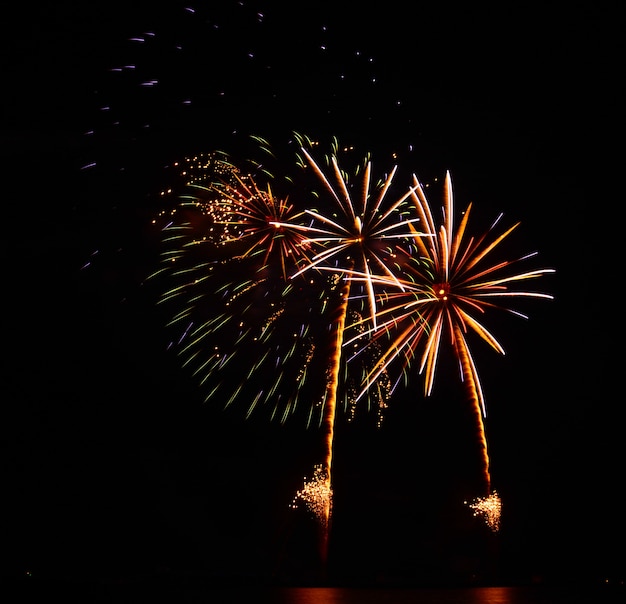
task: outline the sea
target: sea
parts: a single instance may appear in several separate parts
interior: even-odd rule
[[[190,603],[201,602],[220,604],[619,604],[626,604],[624,589],[604,588],[585,589],[531,586],[527,587],[497,587],[446,588],[340,588],[335,587],[283,588],[264,591],[230,590],[215,591],[205,595],[198,594],[198,600],[189,600]]]
[[[19,602],[45,602],[55,600],[68,604],[72,603],[89,604],[212,604],[626,604],[626,590],[623,585],[571,586],[544,585],[465,587],[452,588],[322,587],[214,587],[186,585],[154,585],[121,583],[97,584],[74,584],[61,582],[27,583],[11,586],[17,590],[9,594],[4,589],[0,595],[0,600],[8,603]]]

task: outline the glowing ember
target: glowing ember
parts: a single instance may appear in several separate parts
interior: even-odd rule
[[[302,500],[305,504],[308,510],[314,514],[321,524],[328,522],[328,511],[332,506],[332,491],[328,475],[322,464],[318,464],[314,468],[313,478],[308,481],[305,477],[303,488],[297,492],[291,505],[294,509],[298,507],[298,500]]]
[[[498,532],[500,528],[501,507],[502,507],[500,496],[494,491],[492,494],[486,497],[473,499],[472,503],[465,502],[474,512],[474,516],[482,516],[489,527],[494,532]]]

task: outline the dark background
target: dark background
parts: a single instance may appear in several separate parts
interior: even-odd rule
[[[193,15],[181,3],[31,3],[6,12],[1,57],[3,86],[0,134],[2,170],[3,374],[1,382],[2,576],[9,580],[35,578],[122,580],[189,574],[221,581],[316,582],[319,577],[312,519],[288,505],[310,469],[320,434],[293,421],[283,426],[209,405],[169,351],[152,289],[144,283],[158,259],[158,234],[150,227],[174,161],[191,153],[223,148],[236,151],[252,133],[282,141],[293,129],[327,140],[333,135],[383,157],[396,150],[407,171],[431,180],[451,170],[459,206],[473,200],[476,222],[486,224],[502,211],[507,224],[523,221],[513,247],[540,252],[537,265],[557,269],[538,286],[556,299],[528,304],[529,321],[510,318],[493,328],[508,353],[477,352],[489,412],[487,423],[493,485],[503,497],[502,531],[495,537],[461,505],[477,471],[456,373],[438,381],[432,398],[424,401],[419,388],[393,403],[382,429],[339,422],[335,450],[335,515],[330,567],[335,582],[437,584],[461,582],[619,581],[624,579],[622,488],[624,457],[620,355],[622,337],[619,234],[622,198],[621,182],[623,21],[615,3],[459,5],[388,2],[366,8],[340,2],[284,7],[270,1],[197,5]],[[132,63],[138,67],[118,73],[110,69]],[[149,78],[159,78],[158,86],[141,87]],[[128,42],[148,31],[145,43]]]

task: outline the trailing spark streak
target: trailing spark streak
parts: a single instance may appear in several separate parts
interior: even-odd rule
[[[475,365],[472,360],[466,342],[461,333],[460,327],[455,324],[454,331],[458,347],[456,352],[461,362],[461,368],[463,379],[468,395],[469,400],[472,405],[477,426],[478,439],[480,445],[484,484],[484,489],[486,493],[491,493],[491,481],[489,463],[488,447],[486,437],[482,410],[480,406],[480,402],[483,398]]]
[[[341,365],[343,339],[350,291],[350,281],[346,280],[340,292],[340,301],[337,311],[336,325],[333,325],[334,340],[334,347],[329,370],[329,377],[325,400],[325,404],[323,416],[323,422],[326,432],[326,454],[325,465],[328,484],[328,490],[332,493],[331,477],[335,420],[337,401],[337,391],[339,383],[339,373]],[[329,528],[331,516],[330,498],[325,510],[324,524]],[[328,529],[324,534],[324,557],[327,553]]]

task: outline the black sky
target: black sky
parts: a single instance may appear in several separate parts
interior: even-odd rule
[[[158,8],[145,4],[59,2],[52,5],[29,4],[9,11],[2,53],[3,94],[0,134],[5,210],[3,237],[5,363],[2,382],[2,469],[7,509],[2,518],[2,576],[127,577],[188,570],[219,578],[308,581],[315,575],[310,520],[287,507],[309,467],[318,434],[295,424],[280,426],[201,404],[202,396],[168,351],[150,288],[142,285],[159,254],[149,224],[168,163],[190,152],[239,147],[250,133],[279,139],[292,130],[355,142],[376,156],[397,149],[413,171],[430,178],[452,171],[460,206],[473,200],[477,217],[486,223],[503,211],[508,222],[523,221],[516,243],[524,251],[540,250],[539,263],[558,271],[542,285],[556,300],[528,305],[531,320],[498,324],[507,355],[501,358],[487,350],[478,356],[489,409],[487,425],[494,483],[504,500],[503,532],[495,539],[476,528],[456,499],[471,486],[473,470],[455,375],[438,387],[431,401],[409,395],[392,408],[382,430],[343,424],[337,428],[334,567],[339,581],[396,580],[430,583],[482,575],[500,580],[624,578],[622,487],[624,452],[618,354],[622,328],[619,314],[617,229],[621,202],[619,152],[624,97],[618,85],[623,46],[618,12],[612,3],[478,6],[410,6],[394,2],[368,9],[328,2],[287,10],[262,2],[227,3],[190,13],[177,1]],[[156,42],[129,43],[129,37],[153,31]],[[155,91],[137,85],[151,76],[160,78]],[[109,71],[129,62],[138,68],[121,74]]]

